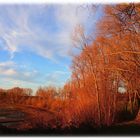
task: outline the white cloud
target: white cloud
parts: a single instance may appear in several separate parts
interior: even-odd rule
[[[7,62],[2,62],[0,63],[0,67],[10,67],[15,65],[16,64],[12,61],[5,61]]]
[[[59,32],[54,32],[56,31],[49,32],[44,27],[44,30],[40,30],[40,27],[34,26],[34,24],[32,21],[32,16],[40,12],[40,14],[42,10],[46,10],[47,12],[47,5],[42,6],[44,5],[34,6],[36,5],[28,6],[18,6],[10,5],[8,6],[4,6],[0,12],[5,12],[5,14],[0,15],[1,16],[0,31],[0,37],[4,40],[5,46],[4,50],[5,49],[9,51],[11,55],[11,58],[13,58],[15,52],[22,51],[22,50],[31,51],[39,55],[53,60],[57,56],[65,57],[68,56],[72,45],[70,36],[74,28],[77,24],[85,24],[89,15],[89,11],[85,9],[84,10],[80,8],[80,5],[57,5],[53,6],[55,10],[54,11],[54,18],[57,24],[61,28]],[[45,14],[43,18],[46,18]]]
[[[41,82],[37,80],[37,76],[39,75],[38,71],[34,70],[30,71],[28,71],[25,69],[19,69],[19,66],[15,63],[12,61],[8,61],[4,62],[1,62],[0,65],[0,77],[10,78],[14,80],[20,80],[30,82],[37,83]]]
[[[0,71],[2,73],[4,74],[2,75],[11,76],[16,75],[18,73],[13,69],[7,69],[9,70]]]
[[[58,37],[59,44],[63,44],[62,49],[61,47],[59,51],[62,56],[69,55],[69,53],[72,49],[72,44],[71,35],[77,25],[81,25],[80,24],[85,27],[85,31],[86,29],[85,25],[89,17],[90,11],[86,8],[82,9],[81,6],[83,5],[62,5],[57,7],[55,13],[56,11],[56,17],[59,25],[60,24],[62,27],[61,33],[60,31],[58,35],[57,33],[57,39]]]
[[[88,18],[89,14],[89,10],[88,12],[86,8],[85,9],[81,9],[81,5],[77,6],[78,5],[60,5],[62,6],[58,6],[56,9],[56,12],[58,20],[58,22],[62,22],[61,23],[64,27],[64,31],[66,26],[67,27],[69,27],[65,29],[68,30],[70,30],[71,31],[75,25],[80,24],[81,24],[85,23],[87,18]]]
[[[8,62],[1,62],[0,65],[0,75],[11,76],[16,75],[17,74],[16,70],[15,70],[12,68],[10,68],[15,66],[15,63],[11,61],[6,61]]]
[[[11,58],[13,58],[15,53],[22,51],[32,52],[45,58],[52,59],[50,60],[60,61],[58,57],[68,57],[70,51],[72,47],[71,46],[72,44],[70,36],[76,25],[80,24],[85,25],[89,17],[90,11],[80,8],[80,5],[53,5],[52,8],[54,8],[54,13],[53,17],[55,22],[60,29],[57,31],[54,29],[50,31],[45,27],[42,29],[40,24],[35,27],[35,21],[33,20],[33,16],[42,16],[43,11],[49,12],[47,5],[0,5],[0,38],[2,45],[0,45],[0,49],[7,50],[10,54]],[[66,73],[57,71],[49,74],[44,78],[39,72],[35,71],[27,71],[26,64],[22,66],[18,65],[11,61],[0,63],[0,76],[11,80],[10,84],[15,83],[20,83],[17,85],[25,85],[25,82],[34,85],[38,85],[43,83],[43,81],[45,85],[51,84],[62,85],[65,81],[64,76],[65,78]],[[50,15],[43,15],[43,19],[48,17],[48,24],[50,25],[55,23],[50,23],[49,19]],[[43,21],[39,21],[40,23]]]

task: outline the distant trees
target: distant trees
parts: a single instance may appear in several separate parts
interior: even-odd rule
[[[47,86],[49,87],[41,87],[37,90],[36,95],[38,97],[44,98],[43,99],[45,102],[45,108],[49,110],[54,110],[58,107],[59,109],[59,100],[61,99],[60,96],[60,91],[61,93],[60,89],[56,89],[56,88],[52,86]]]
[[[33,92],[33,90],[31,88],[24,88],[24,91],[22,91],[26,94],[24,95],[31,96]]]
[[[26,88],[14,87],[14,88],[6,90],[1,89],[0,94],[3,94],[3,99],[6,100],[8,99],[9,103],[11,102],[14,103],[18,103],[21,99],[23,96],[31,96],[32,92],[33,92],[32,89],[28,88]]]
[[[48,98],[53,98],[57,93],[56,88],[51,86],[47,87],[41,87],[37,90],[36,95],[41,97]]]
[[[5,98],[6,94],[6,90],[4,89],[0,89],[0,99],[1,101],[5,99],[2,98]]]

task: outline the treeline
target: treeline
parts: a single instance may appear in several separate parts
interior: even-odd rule
[[[4,102],[14,103],[18,101],[21,97],[26,96],[30,96],[32,93],[33,92],[32,89],[28,88],[23,88],[15,87],[13,88],[5,90],[7,89],[0,89],[0,97],[1,103]]]
[[[0,89],[0,96],[9,96],[7,95],[11,96],[9,95],[13,96],[11,95],[16,96],[30,96],[32,93],[33,92],[31,88],[27,88],[13,87],[15,88],[7,89]]]
[[[75,56],[73,60],[72,67],[72,77],[70,82],[66,84],[66,85],[76,99],[74,107],[77,115],[79,111],[79,119],[83,118],[87,121],[92,121],[99,126],[104,125],[111,125],[116,121],[118,113],[123,104],[118,105],[117,96],[122,93],[128,97],[127,107],[123,110],[132,114],[136,111],[136,106],[138,106],[137,98],[139,97],[140,91],[139,81],[140,77],[140,4],[125,4],[123,5],[108,5],[103,8],[105,13],[103,19],[101,19],[97,26],[96,37],[91,44],[88,44],[88,37],[85,37],[84,30],[80,25],[76,30],[75,34],[73,38],[75,42],[75,47],[80,49],[80,54]],[[129,116],[131,115],[125,113]],[[123,113],[122,118],[124,114]],[[74,117],[77,118],[77,116]]]
[[[79,49],[79,55],[74,56],[71,67],[72,73],[70,81],[66,83],[62,89],[56,89],[55,87],[51,87],[39,88],[36,93],[36,97],[41,99],[36,102],[32,103],[32,105],[41,107],[53,112],[56,120],[52,123],[57,127],[65,128],[66,127],[79,127],[83,125],[89,125],[94,127],[101,126],[109,126],[117,122],[123,121],[127,119],[133,119],[137,112],[139,107],[140,87],[139,88],[140,82],[140,5],[131,3],[130,4],[108,5],[104,6],[104,15],[102,19],[97,24],[97,29],[96,36],[92,41],[92,43],[89,43],[88,37],[85,36],[84,31],[84,27],[78,26],[75,31],[73,38],[75,47]],[[41,124],[45,124],[45,120],[44,123]]]

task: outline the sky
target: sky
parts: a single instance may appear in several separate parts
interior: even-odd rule
[[[87,5],[57,5],[43,4],[37,5],[33,4],[23,5],[24,4],[16,5],[2,5],[1,3],[0,8],[0,88],[6,88],[6,89],[19,86],[25,88],[31,88],[34,90],[41,86],[48,86],[53,85],[58,87],[62,87],[66,81],[70,79],[71,72],[70,68],[72,59],[72,54],[74,50],[72,41],[71,36],[76,26],[80,25],[84,27],[86,36],[92,33],[94,34],[97,21],[101,18],[102,14],[102,7],[100,6],[97,7],[96,12],[89,8],[87,8]]]

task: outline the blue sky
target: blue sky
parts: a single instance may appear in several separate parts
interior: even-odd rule
[[[79,24],[83,26],[87,35],[93,33],[93,37],[94,35],[95,27],[96,23],[102,14],[102,10],[101,6],[98,7],[95,13],[83,5],[38,5],[2,5],[1,3],[0,8],[0,88],[10,88],[16,86],[25,87],[29,87],[35,90],[40,86],[46,86],[50,85],[59,86],[63,86],[65,82],[69,79],[71,74],[70,67],[72,58],[70,54],[74,52],[71,35],[75,28]]]

